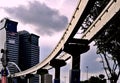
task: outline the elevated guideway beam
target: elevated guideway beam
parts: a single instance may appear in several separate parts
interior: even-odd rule
[[[73,13],[73,17],[68,25],[66,30],[60,41],[59,41],[57,45],[50,55],[42,62],[27,70],[17,73],[16,73],[13,75],[11,76],[16,77],[28,74],[28,73],[32,73],[32,72],[36,71],[41,68],[48,64],[52,59],[56,57],[56,54],[57,56],[59,52],[63,50],[61,49],[65,46],[64,45],[73,31],[74,30],[76,25],[78,22],[78,21],[82,14],[86,6],[89,1],[93,1],[91,0],[80,0],[78,4],[77,9],[76,8],[74,15]],[[75,17],[77,18],[74,18]]]
[[[93,31],[95,30],[91,30],[90,32],[90,29],[97,29],[97,27],[93,26],[95,27],[91,27],[99,21],[101,21],[102,23],[101,17],[103,18],[105,17],[102,17],[105,13],[109,13],[106,15],[108,15],[112,12],[107,12],[111,5],[113,5],[114,2],[114,6],[116,1],[115,0],[111,0],[109,3],[98,17],[88,29],[83,35],[81,39],[88,39],[90,43],[92,40],[93,40],[97,33],[98,35],[98,31],[99,33],[101,31],[103,27],[101,27],[97,30]],[[65,53],[64,52],[63,56],[62,56],[57,59],[64,59],[66,61],[71,58],[71,56]],[[68,42],[73,41],[73,39],[71,39],[72,37],[74,36],[72,35],[76,33],[73,33],[71,34],[71,38],[68,38],[71,40],[68,40]],[[48,69],[52,68],[49,64],[43,68]],[[76,24],[77,29],[73,31],[75,31],[76,32],[78,28],[79,25],[80,27],[80,23],[78,26]],[[84,17],[88,14],[86,12],[85,16],[84,14],[82,18],[86,18]],[[80,22],[81,24],[83,20],[79,20]],[[115,7],[111,7],[112,8],[117,8]],[[92,35],[94,34],[92,33],[96,33],[96,34]],[[107,23],[106,21],[105,25]],[[91,36],[91,38],[88,37]],[[79,42],[78,39],[77,42]],[[90,7],[89,5],[88,7]],[[98,25],[100,25],[99,23]],[[87,12],[88,12],[88,11],[87,10]],[[114,10],[114,12],[115,12],[115,11]],[[115,14],[113,16],[116,14],[112,13]],[[108,19],[108,21],[109,21],[109,20]],[[89,35],[86,35],[87,34]]]
[[[59,42],[55,48],[52,52],[44,61],[29,69],[18,73],[16,73],[12,76],[14,77],[21,76],[26,74],[31,73],[38,70],[39,69],[45,67],[45,65],[46,65],[54,58],[58,55],[58,52],[59,54],[61,50],[62,52],[62,47],[63,49],[65,43],[69,41],[69,39],[71,39],[76,33],[76,32],[78,29],[79,24],[77,23],[79,23],[79,19],[81,18],[83,17],[81,17],[89,1],[94,1],[92,0],[80,0],[80,1],[76,10],[74,14],[72,19],[67,27],[67,28],[64,34]],[[117,13],[115,12],[118,12],[120,8],[120,0],[110,0],[109,4],[108,4],[97,18],[88,29],[83,35],[81,38],[82,39],[86,39],[90,41],[91,42],[97,34],[98,32],[102,30],[103,26]]]

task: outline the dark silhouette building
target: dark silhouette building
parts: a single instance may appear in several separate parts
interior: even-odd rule
[[[30,34],[29,32],[25,31],[21,31],[17,33],[19,33],[19,64],[18,64],[21,70],[25,70],[34,66],[38,63],[39,63],[39,36],[38,36],[34,34]],[[31,82],[29,83],[39,83],[39,76],[35,75],[33,75],[30,79]]]

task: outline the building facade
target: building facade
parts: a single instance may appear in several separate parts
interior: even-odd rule
[[[0,23],[4,25],[3,28],[5,28],[5,32],[6,36],[5,41],[6,39],[4,46],[4,48],[2,49],[6,50],[7,62],[5,62],[9,65],[6,65],[8,69],[8,74],[13,74],[17,72],[18,72],[18,70],[16,66],[17,64],[18,64],[19,54],[19,36],[17,32],[17,25],[18,23],[14,21],[7,19],[3,19],[3,23]],[[18,81],[16,79],[12,80],[16,83]],[[13,64],[12,64],[10,63],[15,63]],[[3,63],[5,64],[4,61]],[[14,64],[15,64],[16,64],[15,66]]]
[[[0,49],[4,49],[7,50],[7,57],[9,60],[8,59],[8,64],[7,66],[10,74],[14,74],[14,73],[18,72],[18,70],[16,66],[17,64],[18,66],[22,71],[32,67],[36,65],[38,62],[39,64],[39,36],[38,36],[34,34],[30,34],[29,32],[25,31],[23,31],[17,32],[17,25],[18,23],[14,21],[8,19],[4,19],[2,23],[2,21],[0,21],[0,26],[1,34],[4,33],[2,38],[2,34],[0,37],[0,39],[1,39],[5,40],[1,42],[0,45],[1,45]],[[29,79],[30,83],[39,83],[39,76],[37,75],[32,75],[31,79]],[[22,82],[18,80],[20,79],[13,79],[14,83],[27,83],[27,80],[26,80]],[[1,56],[2,54],[2,53],[0,54]],[[10,63],[15,63],[13,64]],[[1,26],[2,24],[2,28]],[[27,75],[26,77],[28,77]]]
[[[14,74],[14,73],[18,72],[18,70],[15,65],[9,63],[10,62],[14,62],[12,63],[18,64],[19,52],[19,37],[17,31],[17,22],[12,21],[7,19],[6,22],[6,42],[7,56],[9,60],[8,64],[8,69],[10,73],[10,74]]]
[[[39,63],[39,36],[38,36],[34,34],[30,34],[29,32],[25,31],[21,31],[17,33],[19,33],[19,63],[18,64],[21,69],[21,70],[25,70],[34,66]],[[31,82],[29,83],[39,83],[39,76],[33,75],[35,76],[32,76],[30,80]]]

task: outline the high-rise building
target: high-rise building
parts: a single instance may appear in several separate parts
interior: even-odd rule
[[[19,53],[19,37],[17,31],[17,22],[12,21],[8,19],[6,19],[6,49],[8,50],[7,55],[7,56],[9,60],[9,62],[15,62],[13,63],[18,64],[18,59],[19,55],[18,57]],[[16,65],[9,64],[8,62],[8,68],[11,74],[18,72],[18,69],[14,66]]]
[[[18,23],[14,21],[7,19],[3,19],[5,20],[0,21],[0,32],[1,30],[0,34],[4,33],[3,34],[3,38],[2,35],[0,35],[0,39],[4,40],[0,43],[0,50],[5,48],[6,50],[7,48],[7,56],[9,60],[8,62],[12,62],[16,64],[20,67],[21,70],[25,70],[36,65],[38,62],[39,64],[39,36],[38,36],[34,34],[30,34],[29,32],[25,31],[23,31],[17,32],[17,25]],[[10,72],[10,74],[13,74],[19,71],[18,70],[15,66],[16,65],[10,64],[8,64],[8,68]],[[30,80],[31,82],[29,83],[39,83],[39,76],[37,75],[33,75],[31,79]],[[17,83],[17,81],[15,78],[14,82]],[[23,83],[27,83],[26,79],[25,82],[20,82]],[[1,53],[0,53],[1,56],[3,54]]]
[[[0,57],[2,62],[2,66],[0,67],[4,68],[2,67],[7,67],[9,71],[9,74],[12,74],[18,72],[18,70],[15,65],[11,64],[10,63],[10,62],[16,64],[18,64],[19,50],[19,37],[17,31],[17,25],[18,23],[14,21],[10,20],[6,18],[0,21],[0,48],[1,52],[3,49],[5,51],[4,55],[3,53],[4,52],[0,53],[1,56]],[[14,81],[15,82],[17,82],[16,78]]]
[[[39,41],[38,43],[39,39],[39,36],[38,36],[34,34],[30,34],[29,32],[25,31],[20,31],[19,34],[19,64],[18,64],[21,69],[21,70],[25,70],[34,66],[38,63],[39,63]],[[39,77],[37,76],[33,76],[30,81],[33,81],[31,82],[29,83],[39,83]]]

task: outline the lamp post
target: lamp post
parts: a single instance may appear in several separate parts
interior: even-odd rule
[[[87,76],[86,74],[87,77],[87,81],[88,79],[88,66],[86,66]]]
[[[66,78],[68,77],[64,76],[65,82],[66,83]]]

